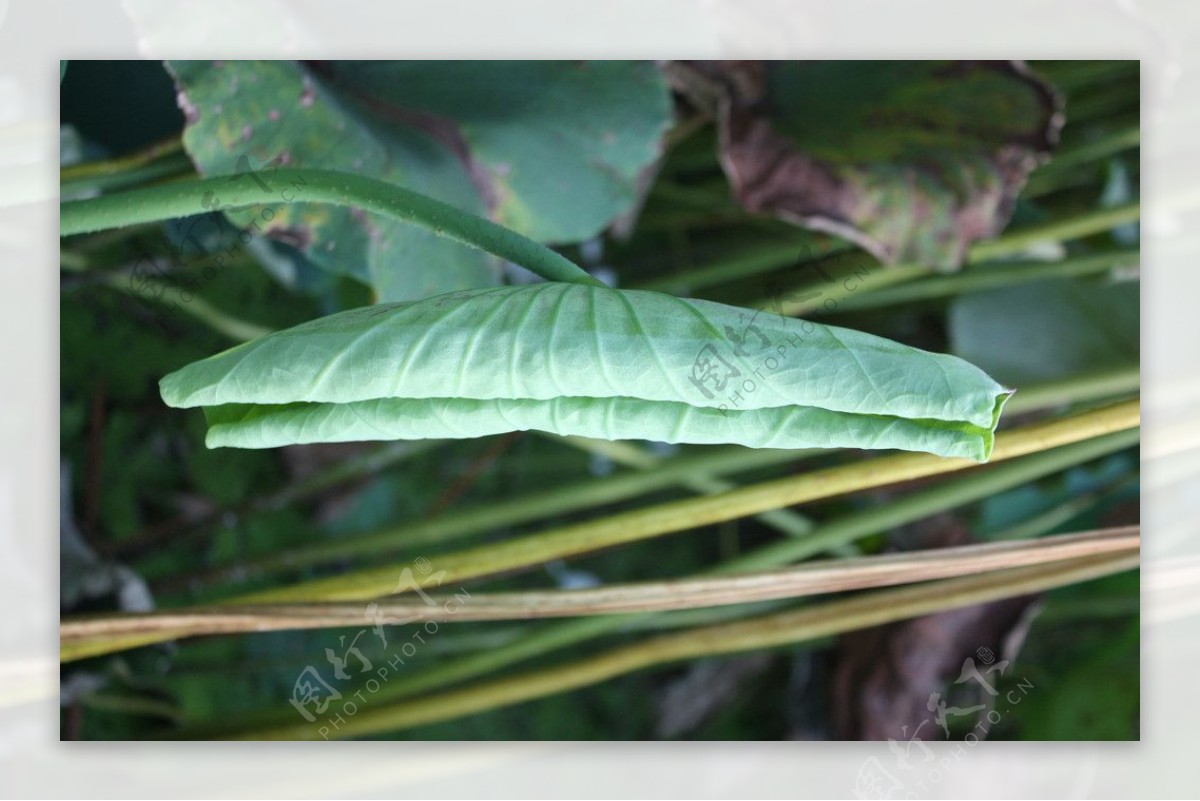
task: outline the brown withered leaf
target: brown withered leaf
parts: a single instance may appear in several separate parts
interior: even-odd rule
[[[1037,596],[1024,596],[939,613],[851,633],[840,637],[834,660],[831,698],[833,730],[838,740],[894,740],[903,744],[915,737],[923,742],[944,739],[943,727],[984,722],[993,698],[983,683],[995,689],[996,680],[1011,673],[1012,663],[1038,610]],[[961,522],[947,515],[930,520],[918,530],[906,532],[906,545],[922,548],[969,544],[971,537]]]
[[[825,62],[742,62],[672,62],[665,71],[674,88],[718,122],[720,161],[737,199],[749,211],[768,213],[809,228],[829,232],[853,241],[886,263],[917,263],[947,272],[961,267],[971,242],[996,236],[1010,220],[1015,198],[1030,172],[1051,154],[1064,121],[1060,95],[1019,62],[849,61]]]

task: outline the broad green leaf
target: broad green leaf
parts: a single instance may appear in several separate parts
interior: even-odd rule
[[[169,374],[159,383],[163,399],[173,407],[206,407],[209,446],[270,447],[293,443],[374,439],[475,437],[505,431],[531,429],[604,438],[788,448],[820,447],[895,448],[987,460],[995,426],[1008,391],[977,368],[953,356],[933,354],[859,332],[664,294],[560,283],[449,293],[420,301],[363,308],[326,317],[249,342]]]
[[[268,180],[272,166],[326,168],[382,179],[492,219],[539,241],[562,245],[593,237],[636,204],[639,178],[659,156],[661,136],[671,121],[670,94],[659,71],[649,62],[329,62],[308,66],[293,62],[219,62],[177,61],[167,63],[179,86],[179,102],[188,118],[183,144],[203,174],[244,174],[236,180]],[[382,301],[404,300],[499,282],[494,258],[415,227],[352,210],[307,204],[284,205],[275,199],[270,220],[258,210],[228,212],[236,224],[258,227],[296,248],[321,269],[355,278],[375,288]]]
[[[721,161],[736,196],[745,207],[852,240],[886,262],[915,262],[947,271],[959,268],[971,242],[995,236],[1009,221],[1016,195],[1031,170],[1052,150],[1062,125],[1061,100],[1051,87],[1014,62],[866,61],[698,62],[671,66],[697,104],[712,107],[714,93],[721,135]]]
[[[953,352],[1013,386],[1054,380],[1077,374],[1137,365],[1140,357],[1140,281],[1107,284],[1071,279],[1003,288],[964,295],[951,304],[947,321]]]

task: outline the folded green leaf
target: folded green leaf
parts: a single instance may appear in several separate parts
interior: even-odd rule
[[[159,385],[165,402],[176,407],[205,407],[209,422],[208,445],[258,448],[300,443],[362,440],[471,437],[527,429],[604,438],[788,448],[827,447],[892,448],[987,460],[995,427],[1008,391],[971,364],[952,356],[929,353],[867,334],[720,304],[653,293],[555,282],[536,285],[457,292],[413,302],[366,307],[326,317],[240,345],[166,376]]]

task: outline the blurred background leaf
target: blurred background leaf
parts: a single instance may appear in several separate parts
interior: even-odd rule
[[[1138,364],[1140,336],[1140,285],[1136,281],[1108,284],[1075,279],[1027,284],[966,295],[951,303],[948,322],[954,353],[984,369],[1002,383],[1015,387],[1084,372]]]

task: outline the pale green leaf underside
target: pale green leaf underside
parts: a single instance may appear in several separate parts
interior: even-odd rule
[[[1008,391],[972,365],[953,356],[929,353],[866,334],[714,303],[659,294],[562,283],[452,293],[414,302],[363,308],[323,318],[249,342],[170,374],[160,382],[164,401],[176,407],[207,406],[209,446],[268,447],[305,442],[464,437],[532,429],[597,437],[788,448],[824,447],[894,448],[984,460],[990,455],[996,422]]]

